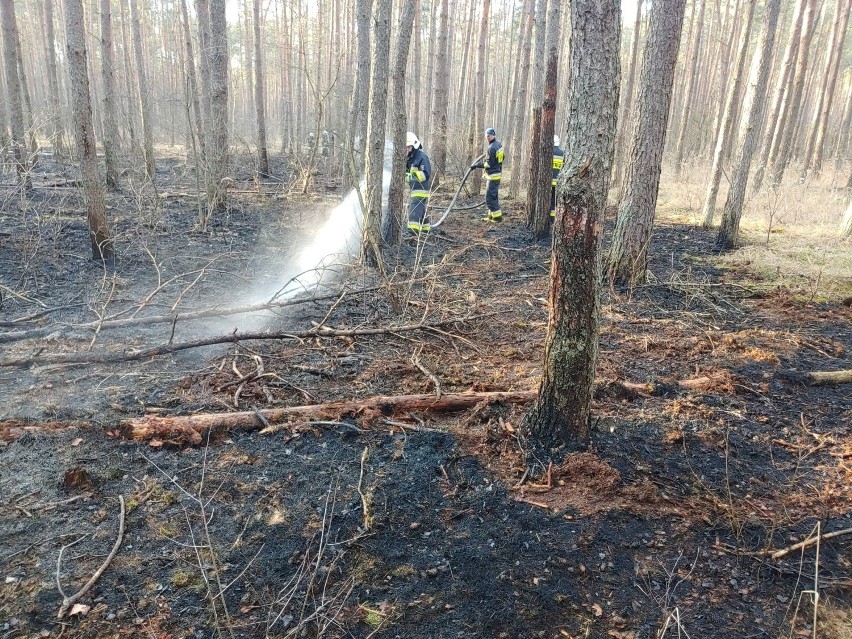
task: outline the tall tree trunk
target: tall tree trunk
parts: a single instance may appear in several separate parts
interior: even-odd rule
[[[547,0],[537,0],[534,22],[534,32],[535,42],[532,84],[530,99],[532,113],[528,147],[526,209],[527,225],[531,230],[536,230],[536,206],[538,199],[538,181],[540,158],[540,147],[542,143],[541,132],[541,114],[545,67],[545,46],[547,11]]]
[[[253,0],[254,57],[255,87],[254,85],[258,138],[258,164],[260,173],[266,176],[270,173],[267,147],[266,124],[266,89],[264,79],[264,70],[262,60],[262,50],[263,46],[261,22],[260,0]]]
[[[765,108],[767,90],[780,10],[781,0],[767,0],[764,12],[764,19],[759,42],[753,58],[751,73],[751,85],[744,108],[743,131],[740,136],[741,144],[735,159],[731,177],[731,186],[726,200],[722,219],[716,242],[720,248],[729,249],[736,245],[751,163],[759,143],[761,123]]]
[[[187,0],[180,0],[180,5],[182,28],[185,50],[186,73],[188,97],[191,103],[195,124],[195,135],[203,158],[205,146],[203,122],[198,90],[198,84],[188,11]],[[201,170],[200,163],[196,157],[196,172]]]
[[[358,147],[362,154],[356,158],[357,165],[362,168],[366,146],[370,73],[370,57],[371,53],[370,18],[371,0],[356,0],[357,42],[357,55],[356,78],[352,98],[349,127],[350,131],[347,141],[350,154],[355,147],[355,139],[359,142]]]
[[[47,72],[51,115],[52,141],[54,151],[57,157],[62,157],[66,150],[65,145],[63,107],[56,65],[56,37],[54,23],[54,9],[53,0],[44,0]]]
[[[612,181],[616,188],[620,188],[625,152],[625,139],[628,127],[631,121],[632,115],[633,98],[635,90],[635,81],[639,59],[639,46],[641,31],[642,8],[643,0],[637,0],[636,14],[632,36],[629,69],[625,91],[621,96],[615,152]]]
[[[24,119],[22,90],[18,70],[19,66],[17,45],[18,39],[18,30],[14,4],[14,0],[0,0],[0,17],[2,21],[4,66],[10,123],[11,139],[16,167],[20,185],[28,190],[32,188],[29,172],[29,154],[26,143],[26,129]]]
[[[791,87],[789,114],[786,127],[779,132],[781,139],[778,149],[778,155],[772,166],[772,170],[770,178],[771,184],[776,185],[780,184],[790,159],[794,140],[794,131],[801,107],[804,85],[808,69],[810,46],[815,30],[818,14],[816,0],[807,0],[802,27],[802,35],[793,83]]]
[[[405,143],[407,116],[405,95],[406,81],[406,69],[408,61],[411,37],[415,16],[420,10],[420,0],[404,0],[400,22],[392,71],[393,75],[392,90],[392,116],[393,158],[388,203],[388,215],[389,223],[385,237],[389,246],[399,243],[404,200],[406,149]],[[412,110],[416,113],[416,107]]]
[[[789,105],[789,88],[791,84],[798,54],[805,5],[808,0],[797,0],[794,11],[789,37],[785,49],[771,110],[764,126],[764,138],[753,181],[753,190],[758,190],[762,185],[766,169],[777,154],[778,145],[776,141],[780,141],[779,130],[783,130],[784,126],[782,112],[787,113]]]
[[[434,71],[437,42],[436,24],[440,0],[430,0],[429,5],[429,23],[428,28],[429,38],[427,48],[426,74],[424,81],[427,88],[424,104],[424,113],[423,122],[424,126],[429,123],[433,111],[435,91],[431,89],[436,86],[434,75]],[[434,146],[435,140],[430,138],[430,145]]]
[[[565,161],[558,189],[558,211],[554,229],[551,272],[550,315],[546,337],[542,376],[537,399],[525,420],[525,430],[534,445],[550,447],[588,438],[593,385],[598,356],[600,301],[600,251],[604,212],[609,184],[616,131],[620,79],[619,46],[621,9],[619,0],[573,0],[570,4],[571,19],[569,111],[572,115],[567,132]]]
[[[632,285],[645,280],[662,163],[671,104],[674,75],[680,42],[686,0],[657,0],[651,4],[647,39],[644,46],[638,93],[637,113],[633,123],[630,155],[625,176],[623,197],[618,208],[616,224],[608,257],[608,276],[611,281]]]
[[[128,130],[130,141],[130,147],[135,154],[139,146],[137,138],[136,116],[138,109],[137,92],[134,81],[135,76],[131,59],[132,41],[129,34],[129,22],[127,4],[126,0],[119,0],[119,7],[121,19],[122,46],[125,92],[123,110]]]
[[[366,182],[366,207],[364,211],[362,231],[361,252],[362,259],[366,264],[383,269],[381,250],[382,183],[384,161],[386,116],[387,112],[387,96],[389,77],[391,0],[375,0],[373,19],[372,52],[370,79],[369,104],[365,168]]]
[[[210,121],[205,125],[209,135],[206,147],[209,166],[207,177],[207,214],[201,228],[205,229],[213,215],[224,211],[227,204],[226,179],[228,167],[228,99],[228,50],[225,0],[209,0],[209,24],[208,61],[210,77]]]
[[[546,69],[544,85],[544,98],[541,111],[541,139],[539,149],[537,185],[537,197],[532,231],[536,239],[543,239],[547,237],[550,229],[551,187],[553,171],[553,140],[555,129],[557,78],[559,54],[561,11],[561,0],[550,0],[547,19],[546,54]]]
[[[852,200],[850,200],[843,217],[841,224],[841,236],[844,238],[852,238]]]
[[[733,121],[737,111],[740,106],[739,95],[744,79],[744,70],[754,13],[755,3],[749,2],[746,11],[746,16],[738,47],[737,60],[733,84],[728,96],[723,122],[716,143],[710,179],[703,207],[703,226],[707,228],[712,227],[724,161],[730,141],[733,136]]]
[[[512,128],[508,140],[511,158],[509,165],[511,176],[509,183],[508,197],[514,199],[517,195],[522,172],[520,167],[523,131],[526,125],[527,103],[527,89],[529,81],[529,76],[532,46],[532,31],[535,0],[524,0],[522,43],[519,64],[519,74],[516,78],[510,109],[512,115],[510,120]]]
[[[690,118],[696,91],[698,63],[704,29],[704,21],[706,0],[697,0],[698,2],[695,42],[687,72],[687,81],[680,123],[679,133],[675,147],[675,170],[677,175],[681,174],[685,154],[687,135],[689,131]]]
[[[824,153],[825,139],[830,112],[834,99],[845,37],[852,5],[852,0],[837,0],[831,40],[828,46],[828,59],[825,81],[814,116],[814,123],[810,147],[805,154],[805,170],[810,169],[816,175],[820,175]]]
[[[413,28],[414,50],[413,52],[414,62],[411,66],[413,71],[412,78],[414,96],[411,114],[413,130],[417,132],[417,136],[421,134],[421,113],[422,77],[422,28],[421,24],[422,12],[422,6],[420,1],[416,0],[415,16]]]
[[[138,0],[130,0],[130,9],[133,41],[139,97],[140,110],[142,118],[143,146],[145,170],[147,178],[153,182],[155,177],[155,161],[153,145],[153,116],[151,108],[151,101],[145,65],[145,57],[143,46],[141,20],[138,7]]]
[[[482,148],[482,132],[486,126],[493,126],[490,123],[486,125],[484,121],[484,106],[486,99],[485,75],[487,60],[486,55],[488,39],[490,8],[490,0],[483,0],[478,47],[476,79],[475,80],[475,90],[473,94],[473,126],[474,136],[469,153],[471,162],[478,155]],[[472,196],[479,197],[481,190],[482,172],[477,171],[473,174],[470,184],[470,192]]]
[[[449,19],[449,5],[448,0],[432,0],[440,3],[440,17],[435,58],[435,92],[433,104],[430,139],[432,140],[433,151],[432,166],[433,171],[432,188],[436,189],[446,169],[448,123],[447,118],[447,110],[449,102],[449,60],[448,55]]]
[[[118,187],[118,170],[116,154],[118,150],[117,123],[115,100],[114,57],[112,41],[112,28],[111,5],[110,0],[101,0],[100,4],[101,22],[100,26],[101,40],[101,63],[103,91],[103,111],[104,129],[103,142],[107,188],[114,189]]]
[[[71,89],[73,122],[77,151],[81,167],[84,200],[85,199],[93,260],[103,263],[107,269],[115,266],[115,255],[109,229],[106,221],[104,191],[98,168],[89,86],[87,57],[82,0],[64,0],[65,14],[67,60]]]

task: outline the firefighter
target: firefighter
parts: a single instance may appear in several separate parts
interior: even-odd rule
[[[407,229],[413,234],[430,232],[431,228],[427,215],[427,209],[432,173],[430,160],[422,148],[422,144],[413,132],[407,132],[406,137],[407,156],[406,161],[406,176],[410,189],[409,215]]]
[[[564,151],[560,147],[560,140],[558,136],[554,135],[553,142],[552,178],[551,185],[551,198],[550,217],[555,219],[556,213],[556,201],[555,197],[558,178],[560,172],[563,166],[564,160]]]
[[[486,156],[483,160],[473,164],[470,168],[484,168],[488,183],[486,193],[486,205],[489,213],[482,220],[492,222],[502,222],[502,214],[499,201],[499,187],[502,174],[502,165],[504,158],[504,150],[501,143],[496,138],[496,131],[492,128],[487,128],[484,133],[489,145]]]

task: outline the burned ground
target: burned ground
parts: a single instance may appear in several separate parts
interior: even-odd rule
[[[545,325],[549,247],[531,242],[517,206],[509,205],[503,225],[480,225],[476,213],[459,213],[422,246],[407,244],[389,257],[390,285],[376,292],[375,275],[347,266],[316,294],[324,298],[285,310],[267,325],[300,332],[319,324],[337,329],[422,323],[432,327],[367,336],[243,342],[128,363],[0,368],[4,446],[0,451],[1,636],[64,636],[603,637],[655,638],[674,613],[691,637],[777,637],[809,631],[814,549],[773,560],[769,553],[805,538],[819,521],[824,533],[852,526],[852,395],[845,386],[804,387],[791,372],[851,369],[852,309],[718,266],[709,231],[663,222],[655,231],[651,280],[645,286],[605,294],[595,426],[587,451],[559,453],[549,470],[530,477],[520,438],[524,407],[483,406],[463,415],[369,414],[322,423],[295,423],[272,435],[239,432],[210,434],[199,448],[122,441],[115,431],[121,419],[143,414],[178,414],[318,403],[338,399],[435,391],[432,372],[444,391],[535,389]],[[233,210],[206,235],[192,230],[195,204],[175,177],[157,219],[142,219],[127,208],[116,225],[121,265],[114,281],[88,261],[80,201],[73,190],[37,189],[22,212],[19,200],[5,200],[0,252],[4,285],[29,299],[5,295],[0,314],[4,331],[51,329],[45,336],[3,343],[1,359],[76,351],[108,352],[232,331],[243,319],[95,331],[68,326],[117,313],[159,314],[182,309],[230,306],[257,280],[276,285],[276,261],[301,244],[332,199],[285,197],[280,187],[236,183]],[[820,545],[821,625],[849,613],[849,536]],[[66,595],[80,588],[109,553],[118,529],[120,494],[126,502],[125,536],[115,558],[81,603],[90,608],[60,622],[56,559],[65,545],[58,576]],[[115,211],[134,205],[128,192],[110,197]],[[709,378],[699,391],[678,388],[678,381]],[[639,392],[622,382],[652,383]],[[271,375],[239,380],[259,369]]]

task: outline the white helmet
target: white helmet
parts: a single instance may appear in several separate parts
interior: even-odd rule
[[[555,146],[559,146],[560,144],[560,138],[556,135],[554,135],[553,140],[554,147]]]
[[[410,131],[406,133],[406,146],[411,146],[415,149],[421,148],[421,143],[417,137],[414,133]]]

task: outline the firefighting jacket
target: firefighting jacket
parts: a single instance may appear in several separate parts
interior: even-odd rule
[[[406,178],[411,190],[411,198],[428,198],[431,185],[431,164],[429,158],[421,148],[419,149],[414,149],[408,155],[406,161]]]
[[[496,139],[489,144],[487,155],[483,163],[485,173],[489,176],[496,176],[487,178],[499,180],[502,170],[502,165],[504,158],[504,150],[501,142]]]
[[[564,151],[558,146],[554,145],[553,150],[552,177],[552,186],[556,186],[558,177],[564,162]]]

